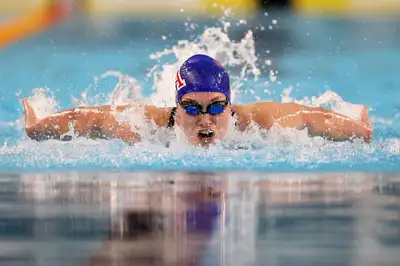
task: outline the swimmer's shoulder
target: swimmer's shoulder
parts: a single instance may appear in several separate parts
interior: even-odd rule
[[[291,104],[291,103],[287,104],[275,102],[270,101],[272,102],[260,102],[245,104],[236,104],[232,105],[232,108],[234,112],[242,115],[247,115],[252,114],[250,115],[274,116],[278,113],[283,109],[289,109]]]
[[[171,115],[173,118],[174,114],[172,112],[173,108],[171,107],[159,107],[152,105],[147,105],[144,108],[146,120],[147,119],[151,121],[156,125],[160,127],[168,127],[169,122],[171,118]]]
[[[117,106],[108,105],[88,106],[79,106],[69,109],[73,111],[92,112],[98,112],[96,113],[102,112],[104,113],[117,111],[118,112],[122,112],[131,107],[133,106],[127,104],[125,105],[115,105]]]
[[[272,115],[274,108],[275,110],[280,103],[272,102],[256,102],[258,103],[240,104],[236,104],[232,105],[232,109],[234,112],[237,119],[239,128],[243,130],[248,127],[251,122],[255,122],[264,128],[270,128],[273,122]]]
[[[116,111],[118,112],[122,112],[130,108],[134,111],[137,107],[139,111],[142,107],[143,109],[145,118],[150,121],[154,122],[157,126],[163,127],[167,127],[171,118],[173,108],[171,107],[159,107],[152,105],[145,105],[131,104],[129,105],[120,105],[116,107]]]

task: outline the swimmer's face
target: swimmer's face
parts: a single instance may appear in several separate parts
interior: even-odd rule
[[[190,104],[198,104],[202,106],[202,111],[206,113],[207,106],[213,103],[225,106],[224,104],[227,99],[225,95],[215,92],[195,92],[184,95],[179,103],[177,103],[176,123],[183,131],[189,142],[193,145],[205,145],[214,143],[218,139],[222,139],[227,134],[230,118],[231,120],[231,110],[230,105],[228,102],[222,113],[216,115],[212,115],[208,113],[205,114],[193,115],[187,113],[184,107]],[[222,107],[218,106],[217,109]]]

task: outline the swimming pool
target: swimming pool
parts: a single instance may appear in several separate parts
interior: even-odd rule
[[[204,173],[166,172],[66,172],[61,173],[42,173],[0,174],[0,207],[0,265],[112,265],[276,265],[283,266],[338,265],[397,266],[399,260],[400,232],[399,201],[400,177],[393,174],[333,173],[329,174],[311,173],[288,173],[284,174],[236,172]]]
[[[399,33],[400,21],[393,18],[359,18],[345,19],[306,17],[285,12],[273,12],[255,16],[244,21],[235,21],[231,19],[208,21],[198,19],[166,21],[119,18],[75,18],[54,29],[9,47],[0,53],[0,143],[0,168],[4,171],[37,171],[55,169],[97,169],[210,171],[221,170],[312,171],[399,171],[400,135],[399,118],[400,80],[396,78],[400,63]],[[173,87],[170,77],[179,63],[193,53],[206,50],[216,56],[227,66],[234,80],[235,101],[241,103],[260,100],[292,101],[329,107],[356,118],[358,107],[347,102],[369,105],[375,133],[373,143],[369,145],[358,143],[334,143],[306,137],[305,132],[272,132],[264,140],[259,133],[233,137],[227,149],[224,145],[207,150],[185,147],[167,148],[150,140],[134,147],[128,147],[119,141],[92,141],[80,139],[72,142],[62,143],[55,141],[37,143],[26,138],[22,126],[22,110],[18,97],[29,97],[41,115],[57,110],[78,105],[126,102],[131,99],[150,101],[159,105],[172,105]],[[229,20],[229,38],[224,32]],[[247,149],[235,149],[238,142]],[[122,85],[116,89],[119,74]],[[34,91],[35,87],[48,89]]]

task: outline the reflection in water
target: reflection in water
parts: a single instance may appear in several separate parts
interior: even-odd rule
[[[277,174],[255,173],[151,173],[68,173],[5,175],[0,176],[0,265],[93,265],[398,265],[400,241],[400,178],[395,175],[383,174]]]

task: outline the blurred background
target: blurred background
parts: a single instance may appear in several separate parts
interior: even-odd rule
[[[63,91],[81,91],[92,83],[94,76],[98,76],[109,70],[116,70],[136,78],[142,87],[144,96],[150,94],[154,83],[144,78],[157,62],[149,59],[151,54],[160,52],[177,44],[179,40],[187,40],[192,43],[208,28],[217,26],[223,28],[219,20],[230,21],[229,36],[231,42],[240,42],[250,30],[254,44],[257,67],[263,70],[261,77],[266,77],[269,83],[272,69],[281,82],[272,82],[268,95],[263,92],[264,82],[248,84],[257,96],[251,95],[244,90],[239,92],[239,100],[243,102],[264,99],[281,100],[282,91],[290,86],[295,87],[291,95],[295,98],[316,96],[327,90],[333,90],[348,101],[368,105],[372,109],[380,108],[387,115],[394,115],[386,106],[386,101],[379,101],[380,89],[392,90],[399,85],[392,77],[396,75],[394,68],[398,67],[399,22],[397,18],[400,11],[400,0],[373,1],[369,0],[175,0],[168,1],[158,0],[139,1],[125,0],[112,1],[105,0],[22,0],[18,1],[0,1],[0,48],[7,49],[0,57],[1,63],[0,88],[9,88],[13,91],[21,91],[24,96],[37,87],[48,87],[61,101],[61,107],[69,106],[70,98]],[[162,63],[168,62],[168,57],[163,57]],[[109,92],[112,83],[105,86]],[[376,73],[384,67],[385,72]]]

